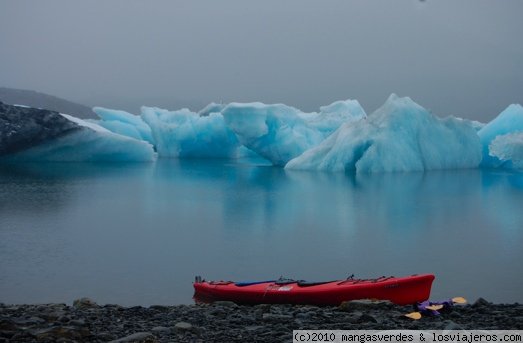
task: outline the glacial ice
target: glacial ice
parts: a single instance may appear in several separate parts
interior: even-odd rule
[[[319,145],[305,152],[287,163],[285,169],[300,169],[338,171],[355,170],[360,173],[404,171],[419,171],[437,169],[472,168],[478,166],[481,160],[481,143],[473,125],[469,122],[451,117],[443,119],[436,117],[407,97],[400,98],[392,94],[383,106],[363,120],[346,123]]]
[[[187,109],[183,109],[176,111],[170,111],[153,107],[142,107],[141,114],[142,119],[150,126],[157,150],[161,157],[202,158],[234,158],[238,156],[238,149],[240,145],[236,136],[225,124],[222,114],[214,112],[202,117],[197,113],[192,112]]]
[[[140,140],[146,141],[154,145],[151,129],[140,117],[127,112],[126,111],[109,109],[101,107],[94,107],[93,110],[101,119],[98,124],[112,132]]]
[[[326,137],[338,129],[343,124],[349,121],[356,121],[366,117],[366,113],[357,100],[351,100],[337,101],[329,105],[320,107],[320,113],[306,113],[300,114],[307,122],[310,126],[317,129]]]
[[[60,114],[64,117],[80,126],[80,129],[67,134],[32,147],[4,157],[4,160],[17,162],[24,161],[38,162],[42,161],[65,162],[142,162],[154,161],[156,155],[151,144],[110,132],[110,131],[100,126],[66,114]]]
[[[502,167],[508,168],[523,169],[523,131],[519,132],[502,135],[497,136],[492,142],[489,146],[489,154],[494,157],[502,161]]]
[[[481,130],[486,124],[481,122],[472,120],[472,121],[469,122],[471,123],[473,127],[477,132]]]
[[[309,148],[318,144],[325,138],[317,129],[311,127],[299,115],[300,111],[292,107],[280,104],[272,105],[267,105],[260,103],[230,103],[222,112],[226,124],[238,137],[240,143],[267,159],[275,165],[284,165],[291,159]]]
[[[349,100],[336,102],[328,106],[321,107],[320,113],[305,113],[295,108],[281,104],[268,105],[261,103],[231,103],[221,111],[228,127],[237,134],[238,138],[242,144],[270,161],[275,165],[284,166],[288,161],[320,143],[344,122],[358,120],[365,117],[365,113],[357,101]]]
[[[445,169],[484,167],[523,169],[523,106],[511,105],[488,124],[451,117],[443,119],[436,117],[410,99],[391,95],[382,107],[367,117],[357,100],[343,100],[321,107],[318,112],[307,113],[283,104],[244,103],[210,104],[197,113],[186,109],[170,111],[152,107],[143,107],[139,117],[123,111],[97,107],[93,109],[100,117],[99,121],[93,122],[46,110],[0,104],[0,157],[2,161],[151,161],[155,159],[154,144],[161,157],[192,158],[230,158],[260,156],[279,166],[289,169],[321,170],[336,171],[355,170],[359,173]]]
[[[481,167],[499,167],[507,164],[506,161],[501,160],[498,156],[506,156],[505,153],[499,153],[504,150],[501,146],[505,140],[503,138],[495,144],[496,148],[496,153],[491,153],[489,150],[491,143],[499,136],[505,135],[510,133],[523,132],[523,107],[518,104],[512,104],[503,111],[493,120],[484,126],[478,133],[482,143],[483,159],[481,163]],[[511,138],[509,141],[512,142]]]

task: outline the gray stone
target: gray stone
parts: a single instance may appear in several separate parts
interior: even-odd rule
[[[280,314],[268,313],[264,313],[262,316],[262,320],[264,321],[271,322],[275,322],[288,321],[293,319],[293,316],[289,315]]]
[[[248,326],[244,328],[246,329],[244,330],[249,331],[256,331],[264,329],[264,326]]]
[[[359,323],[379,323],[379,321],[375,316],[364,313],[364,314],[361,315],[358,320]]]
[[[320,307],[312,305],[302,305],[304,306],[300,306],[299,309],[300,312],[316,312],[321,309]]]
[[[267,312],[270,311],[271,307],[271,305],[269,304],[257,304],[259,305],[255,305],[254,308],[263,312]]]
[[[462,316],[459,312],[455,311],[453,311],[450,313],[450,317],[455,318],[461,318]]]
[[[151,343],[158,342],[156,338],[152,333],[148,332],[138,332],[131,335],[111,341],[111,343]]]
[[[357,311],[353,311],[355,312],[351,312],[346,318],[346,321],[349,323],[353,324],[360,323],[360,319],[363,314],[364,313]]]
[[[213,303],[216,306],[226,307],[237,308],[238,306],[237,304],[231,301],[217,301]]]
[[[17,328],[17,326],[15,322],[11,320],[7,319],[2,319],[4,320],[0,320],[0,331],[15,331]]]
[[[63,323],[66,323],[70,321],[70,318],[66,316],[62,316],[58,318],[58,322],[59,321]]]
[[[73,307],[79,309],[96,308],[100,307],[94,301],[89,298],[84,297],[84,298],[77,299],[73,301]]]
[[[57,326],[49,328],[33,331],[32,334],[38,339],[51,339],[56,340],[60,338],[79,340],[85,339],[86,337],[90,336],[90,331],[86,328],[81,328],[66,326]]]
[[[11,311],[17,311],[24,308],[20,307],[22,306],[16,305],[9,305],[11,306],[6,306],[5,309]],[[3,304],[1,305],[0,306],[4,306]]]
[[[170,328],[162,326],[157,326],[153,328],[152,327],[151,332],[152,332],[156,334],[169,333],[171,331]]]
[[[149,307],[150,309],[155,310],[161,312],[168,312],[169,310],[170,309],[166,306],[160,305],[153,305]]]
[[[76,320],[71,320],[69,323],[69,325],[76,326],[86,326],[86,324],[85,320],[81,319],[74,319]]]
[[[15,336],[17,335],[13,335],[10,333],[5,333],[0,331],[0,343],[7,343],[11,342],[11,339],[9,338],[19,338]]]
[[[26,319],[24,318],[13,318],[12,320],[18,325],[25,325],[23,326],[30,325],[38,325],[46,323],[46,320],[43,319],[39,317],[32,316],[32,317]]]
[[[179,322],[174,325],[174,329],[177,331],[189,331],[193,330],[193,325],[189,323],[185,322]]]
[[[119,305],[115,304],[107,304],[103,306],[105,308],[117,311],[124,311],[125,309],[125,308]]]
[[[209,314],[212,316],[220,318],[224,318],[227,317],[227,311],[224,309],[220,307],[216,307],[218,308],[213,308],[209,310]]]
[[[315,314],[312,312],[301,312],[296,314],[296,318],[302,320],[308,320],[314,316]]]
[[[379,301],[364,299],[366,300],[360,300],[346,301],[341,303],[338,308],[339,310],[347,312],[354,311],[369,311],[374,310],[389,309],[394,305],[388,301]]]
[[[486,300],[485,299],[480,297],[480,298],[477,299],[472,306],[473,307],[478,308],[476,307],[488,306],[491,304]]]
[[[444,330],[463,330],[464,328],[460,325],[450,320],[446,320],[448,321],[444,321],[443,324]]]
[[[332,311],[324,310],[322,314],[323,317],[326,318],[330,318],[334,316],[334,313]]]
[[[115,339],[115,336],[112,334],[108,332],[101,332],[96,335],[96,337],[97,339],[105,342],[111,341]]]
[[[55,311],[40,313],[39,316],[44,319],[48,322],[54,322],[58,320],[58,318],[62,317],[66,315],[65,311],[61,310],[57,310],[59,311]],[[41,312],[43,311],[45,310],[41,310]]]

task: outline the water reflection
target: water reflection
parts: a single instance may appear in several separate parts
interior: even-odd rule
[[[192,295],[191,282],[195,274],[217,279],[266,279],[282,276],[309,279],[337,279],[353,273],[361,277],[432,272],[437,275],[434,297],[462,295],[473,297],[482,296],[493,301],[522,301],[523,271],[521,266],[523,235],[523,173],[470,170],[366,175],[286,171],[255,160],[226,161],[220,160],[160,160],[153,164],[58,164],[0,167],[0,302],[27,302],[70,301],[76,297],[91,296],[99,301],[127,304],[189,303]]]
[[[103,180],[110,182],[122,179],[137,178],[153,165],[151,164],[124,163],[120,164],[110,163],[16,163],[12,164],[0,164],[0,213],[23,213],[27,215],[56,211],[70,206],[70,202],[79,196],[78,190],[84,191],[83,186],[87,183]]]

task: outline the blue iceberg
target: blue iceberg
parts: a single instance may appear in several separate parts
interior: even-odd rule
[[[263,157],[275,165],[290,169],[338,171],[354,171],[361,173],[428,170],[485,167],[522,169],[523,109],[522,105],[511,105],[488,124],[451,117],[442,119],[433,115],[407,97],[400,98],[392,94],[382,107],[368,116],[357,100],[341,100],[320,108],[318,112],[307,113],[283,104],[243,103],[218,104],[211,103],[197,113],[186,109],[170,111],[154,107],[142,107],[140,117],[123,111],[97,107],[93,109],[100,117],[99,121],[91,122],[53,111],[0,104],[0,161],[153,161],[156,157],[154,146],[160,157],[183,158],[216,158]]]
[[[490,145],[497,137],[512,133],[523,132],[523,107],[518,104],[512,104],[503,111],[493,120],[484,126],[478,133],[482,143],[483,158],[481,164],[482,167],[489,167],[493,168],[500,167],[507,165],[506,160],[499,159],[498,155],[507,156],[505,153],[501,153],[502,149],[501,144],[505,141],[502,139],[495,144],[497,150],[491,154],[490,149]]]
[[[176,111],[170,111],[153,107],[142,107],[141,114],[142,119],[150,126],[157,150],[161,157],[190,158],[234,158],[238,157],[238,149],[240,145],[236,136],[226,125],[222,114],[213,112],[205,116],[201,116],[197,113],[192,112],[187,109],[183,109]]]
[[[309,126],[303,118],[298,114],[302,113],[295,108],[280,104],[272,105],[267,105],[260,103],[230,103],[222,112],[226,125],[237,135],[239,140],[243,145],[270,161],[275,165],[284,165],[291,159],[309,148],[318,144],[324,139],[323,135],[317,130]]]
[[[151,129],[140,117],[127,112],[120,110],[109,109],[101,107],[94,107],[93,110],[101,119],[97,123],[101,126],[109,130],[109,131],[136,139],[146,141],[154,145],[155,144],[153,139]]]
[[[470,122],[474,129],[478,132],[482,129],[483,129],[483,127],[487,124],[477,121],[471,120]]]
[[[471,122],[451,117],[441,119],[433,115],[407,97],[400,98],[392,94],[383,106],[363,120],[346,123],[319,145],[305,152],[287,163],[285,169],[294,169],[340,171],[355,170],[360,173],[408,171],[420,171],[437,169],[473,168],[478,166],[481,160],[481,142]]]
[[[275,165],[283,166],[290,160],[307,150],[319,144],[344,122],[358,120],[365,117],[365,113],[357,101],[348,100],[334,103],[328,106],[322,107],[319,113],[305,113],[295,108],[281,104],[268,105],[261,103],[231,103],[221,111],[228,127],[237,134],[240,143],[270,161]]]

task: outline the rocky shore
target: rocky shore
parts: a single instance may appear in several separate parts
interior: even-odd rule
[[[470,305],[458,305],[438,316],[425,316],[418,320],[408,319],[402,315],[414,311],[411,306],[399,306],[384,302],[357,301],[345,303],[337,307],[328,307],[277,305],[240,306],[230,302],[217,302],[213,304],[139,307],[124,307],[117,305],[98,305],[91,300],[84,298],[75,301],[72,307],[62,304],[28,305],[12,305],[0,304],[0,342],[207,342],[292,342],[292,329],[331,329],[348,330],[367,329],[376,330],[393,329],[434,330],[471,329],[523,329],[523,305],[517,304],[505,305],[493,304],[481,299]]]

